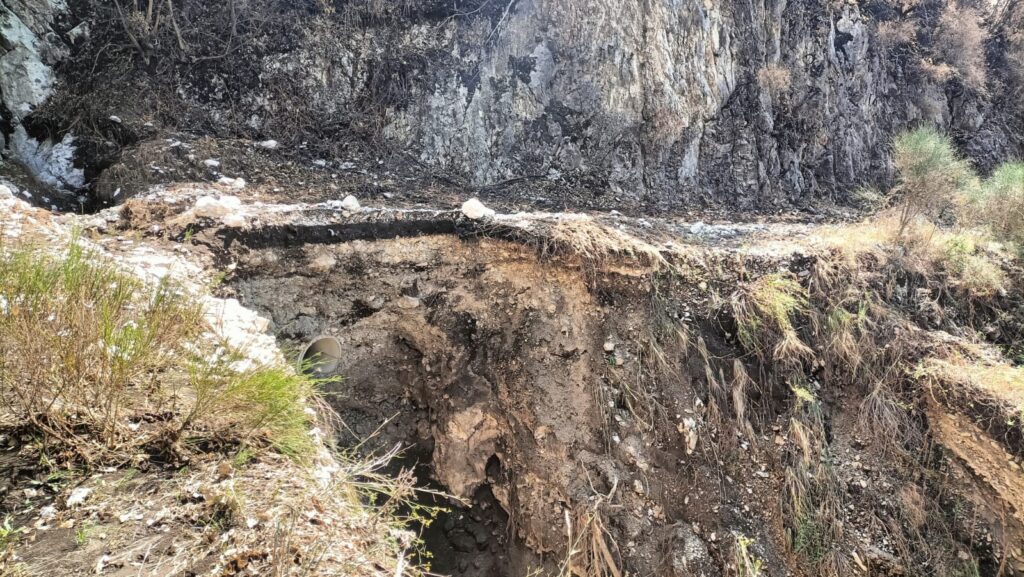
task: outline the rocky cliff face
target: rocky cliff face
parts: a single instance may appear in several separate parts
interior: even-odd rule
[[[891,177],[886,148],[894,132],[918,123],[934,123],[950,131],[981,167],[1021,153],[1019,108],[999,105],[1012,96],[1010,79],[988,68],[1006,63],[1005,27],[1020,14],[1014,2],[953,5],[943,0],[872,0],[867,2],[762,0],[485,0],[381,2],[374,0],[274,4],[252,0],[218,5],[183,1],[175,13],[184,37],[172,42],[170,25],[164,25],[164,39],[138,48],[135,74],[163,87],[188,111],[165,120],[176,128],[298,142],[334,138],[324,130],[342,126],[388,150],[406,153],[422,166],[495,191],[525,181],[536,189],[576,191],[581,203],[620,207],[680,207],[701,203],[767,208],[842,197],[863,184],[885,184]],[[951,13],[988,45],[979,62],[957,62],[964,47],[943,50],[943,19]],[[75,56],[90,67],[111,57],[119,43],[131,55],[130,24],[119,29],[117,18],[108,18],[107,55],[99,54],[99,39]],[[102,9],[80,8],[80,18],[96,18]]]
[[[36,140],[28,134],[23,124],[53,94],[57,81],[54,67],[70,55],[72,42],[86,32],[88,24],[82,23],[74,29],[67,25],[68,5],[62,0],[1,0],[0,5],[0,149],[6,157],[19,161],[41,182],[56,187],[82,188],[85,184],[84,171],[74,166],[74,137],[68,134],[60,138]]]

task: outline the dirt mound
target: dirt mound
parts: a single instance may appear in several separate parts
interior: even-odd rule
[[[56,507],[56,523],[88,533],[88,522],[107,537],[70,549],[70,533],[45,525],[41,508],[70,499],[73,487],[50,488],[33,467],[8,459],[27,454],[10,435],[0,465],[10,465],[14,481],[3,501],[19,526],[40,521],[38,540],[18,549],[32,565],[94,573],[97,554],[108,558],[105,572],[151,567],[149,560],[130,561],[121,528],[164,548],[162,526],[188,544],[182,567],[256,571],[283,557],[261,545],[276,528],[260,520],[259,503],[276,503],[274,487],[260,483],[275,474],[310,535],[350,542],[382,556],[367,573],[412,571],[425,565],[445,575],[1019,575],[1023,569],[1019,394],[1024,376],[1007,358],[1020,333],[1023,301],[1017,265],[995,246],[980,248],[971,255],[1001,269],[1000,286],[980,290],[953,267],[879,242],[869,225],[815,226],[806,223],[686,223],[671,219],[578,214],[497,214],[474,221],[456,210],[356,208],[340,201],[282,206],[239,200],[223,185],[190,184],[136,197],[121,209],[84,217],[54,216],[32,208],[10,220],[8,231],[32,226],[72,227],[120,259],[120,263],[159,275],[178,265],[194,285],[219,272],[221,297],[235,297],[262,314],[280,343],[297,356],[307,343],[325,335],[337,340],[342,381],[330,384],[327,398],[341,417],[334,436],[342,451],[335,505],[316,492],[315,481],[268,457],[244,468],[232,460],[228,477],[220,463],[229,457],[200,450],[189,464],[192,475],[158,464],[144,475],[152,497],[139,498],[116,466],[81,485],[98,499],[83,508]],[[383,463],[391,462],[389,473],[420,492],[415,502],[379,489]],[[232,482],[254,499],[234,499],[233,526],[222,525],[219,507]],[[138,508],[151,505],[172,510],[159,523],[133,517]],[[48,565],[49,542],[70,550],[60,565]],[[278,355],[270,336],[251,326],[268,354]],[[16,509],[26,487],[35,495],[25,509]],[[166,498],[168,493],[200,494],[203,500]],[[365,540],[360,527],[392,537]],[[316,559],[345,563],[347,556],[326,554]],[[119,543],[110,554],[99,543]]]
[[[458,575],[522,575],[532,571],[584,575],[651,574],[910,574],[921,571],[1020,572],[1018,462],[1008,438],[989,428],[971,433],[1000,453],[987,460],[955,446],[950,428],[924,405],[926,384],[912,370],[933,351],[978,349],[945,331],[952,321],[919,314],[933,294],[927,280],[910,275],[874,249],[851,260],[809,240],[801,247],[747,250],[735,243],[693,239],[664,244],[608,233],[567,236],[539,215],[510,228],[499,221],[480,227],[451,216],[451,229],[416,228],[414,214],[404,215],[405,228],[361,215],[326,217],[303,226],[304,216],[285,226],[234,231],[203,229],[191,240],[236,265],[227,289],[272,320],[272,332],[295,347],[321,334],[335,335],[342,345],[342,385],[332,391],[332,403],[349,426],[343,442],[366,450],[405,445],[424,483],[451,493],[454,513],[424,534],[443,571]],[[601,252],[579,239],[630,239]],[[952,403],[942,413],[972,419],[979,415]],[[958,300],[981,312],[980,301]]]

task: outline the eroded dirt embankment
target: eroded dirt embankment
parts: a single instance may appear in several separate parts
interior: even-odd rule
[[[961,377],[980,370],[1011,371],[997,345],[1008,345],[1019,331],[1020,282],[1011,262],[1003,289],[979,298],[942,271],[925,274],[882,245],[843,249],[827,239],[850,237],[800,224],[714,225],[655,219],[559,214],[502,215],[475,221],[445,210],[344,209],[334,204],[291,206],[244,204],[220,215],[197,213],[195,199],[151,198],[89,220],[95,232],[129,231],[151,242],[169,242],[228,275],[222,289],[271,320],[271,332],[296,349],[316,336],[333,335],[341,344],[340,383],[331,387],[331,403],[344,420],[340,444],[363,452],[407,446],[405,465],[416,466],[422,484],[463,500],[426,499],[454,508],[423,532],[436,572],[460,575],[574,574],[579,575],[749,575],[757,563],[767,575],[1014,575],[1022,572],[1021,431],[1014,401],[1019,390]]]
[[[947,286],[941,291],[876,251],[848,258],[808,239],[795,242],[773,235],[770,227],[728,242],[674,235],[671,221],[642,226],[629,219],[612,226],[565,215],[471,222],[454,213],[349,213],[321,208],[300,214],[257,210],[244,230],[199,221],[186,245],[234,268],[225,289],[272,320],[272,331],[296,347],[322,334],[340,341],[342,383],[332,388],[332,403],[348,426],[341,442],[365,451],[407,445],[409,462],[419,461],[422,480],[466,501],[424,534],[436,570],[459,575],[524,575],[534,571],[582,575],[746,575],[759,562],[765,574],[1020,574],[1023,568],[1019,429],[1003,402],[973,390],[979,409],[951,402],[934,387],[957,387],[949,378],[912,370],[931,355],[975,355],[990,348],[957,314],[963,308],[983,322],[989,313],[1020,299],[1014,289],[981,307]],[[951,314],[930,321],[925,306],[942,297]],[[781,315],[757,313],[767,301],[793,299]],[[959,430],[987,452],[964,449]],[[126,224],[148,231],[141,211]],[[622,231],[656,230],[643,241]]]

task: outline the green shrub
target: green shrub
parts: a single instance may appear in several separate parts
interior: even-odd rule
[[[200,301],[169,281],[150,285],[74,241],[62,254],[36,246],[0,246],[0,425],[29,426],[87,460],[109,451],[120,453],[154,441],[156,436],[172,433],[171,438],[210,435],[244,440],[262,439],[286,454],[300,456],[311,448],[309,404],[316,402],[317,381],[284,365],[257,365],[209,337]],[[131,425],[136,416],[156,413],[170,414],[161,426],[141,432]]]
[[[931,127],[922,127],[899,135],[894,142],[894,163],[899,175],[899,183],[896,190],[901,204],[897,237],[903,239],[908,228],[917,218],[923,216],[934,220],[944,211],[954,206],[961,195],[970,190],[977,179],[969,163],[958,156],[949,139]]]
[[[970,215],[976,223],[989,227],[998,239],[1015,244],[1019,248],[1024,247],[1024,162],[1003,164],[971,196],[968,207]]]
[[[74,243],[60,256],[37,247],[0,248],[0,367],[0,405],[14,421],[30,423],[52,436],[68,440],[84,429],[109,447],[125,433],[122,417],[132,394],[153,385],[155,377],[181,359],[182,345],[197,337],[201,329],[202,309],[169,282],[147,287],[139,279],[114,267],[110,262]]]

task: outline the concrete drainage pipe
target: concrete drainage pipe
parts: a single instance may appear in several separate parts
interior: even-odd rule
[[[303,371],[315,377],[322,378],[333,375],[337,369],[342,355],[342,348],[336,337],[322,336],[314,339],[308,343],[302,351],[298,360]]]

